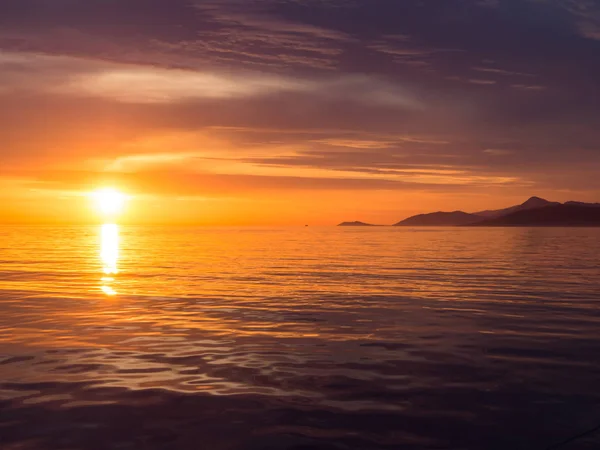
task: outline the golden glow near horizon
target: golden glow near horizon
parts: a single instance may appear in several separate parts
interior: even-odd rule
[[[101,280],[102,282],[101,289],[106,295],[113,296],[117,294],[117,293],[111,285],[114,281],[114,275],[118,274],[119,244],[119,227],[115,224],[105,224],[101,226],[100,256],[103,266],[104,275]]]
[[[114,188],[104,188],[96,191],[92,194],[98,212],[104,216],[114,216],[120,214],[124,208],[128,197]]]

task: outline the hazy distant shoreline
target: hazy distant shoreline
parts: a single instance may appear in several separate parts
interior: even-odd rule
[[[442,211],[412,216],[390,226],[397,227],[427,227],[444,226],[467,227],[600,227],[600,203],[588,203],[572,201],[564,203],[553,202],[537,197],[532,197],[524,203],[499,210],[489,210],[471,213],[461,211],[443,212]],[[337,226],[346,227],[370,227],[387,225],[375,225],[359,221],[343,222]]]

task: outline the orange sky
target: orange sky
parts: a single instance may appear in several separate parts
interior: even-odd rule
[[[89,192],[109,185],[133,196],[120,222],[146,224],[254,225],[333,225],[350,219],[389,225],[413,214],[441,210],[473,211],[510,206],[535,195],[554,200],[600,200],[600,108],[591,93],[598,89],[597,57],[600,47],[596,12],[574,0],[564,9],[533,1],[518,17],[497,2],[468,2],[449,19],[444,7],[388,2],[375,9],[363,0],[336,6],[344,14],[329,14],[333,2],[294,2],[294,14],[282,2],[246,3],[230,0],[200,3],[176,0],[142,7],[91,0],[83,7],[75,3],[45,6],[44,15],[9,4],[0,6],[0,223],[93,223],[102,220],[90,205]],[[368,12],[369,21],[356,22]],[[540,24],[539,13],[549,20]]]

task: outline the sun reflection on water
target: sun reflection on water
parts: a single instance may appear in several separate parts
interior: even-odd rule
[[[101,236],[100,255],[103,266],[103,271],[104,275],[101,280],[102,282],[101,289],[107,296],[113,296],[117,294],[115,290],[111,285],[114,281],[114,275],[118,274],[119,244],[119,227],[115,224],[104,224],[101,228]]]

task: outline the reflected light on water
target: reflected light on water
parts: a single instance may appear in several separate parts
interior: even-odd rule
[[[109,286],[103,285],[101,288],[102,292],[109,296],[115,296],[117,293],[113,288]],[[104,279],[103,278],[103,282],[109,282],[108,280]]]
[[[600,228],[547,228],[425,229],[385,228],[247,228],[135,227],[97,224],[92,230],[82,227],[0,227],[0,448],[28,450],[124,448],[156,449],[183,448],[232,448],[461,449],[509,449],[542,448],[584,428],[600,399],[599,363]]]
[[[105,275],[101,280],[102,284],[101,289],[106,295],[113,296],[118,293],[110,285],[115,279],[110,275],[116,275],[118,272],[119,246],[119,227],[115,224],[104,224],[101,228],[101,232],[100,255],[103,266],[103,271]]]

